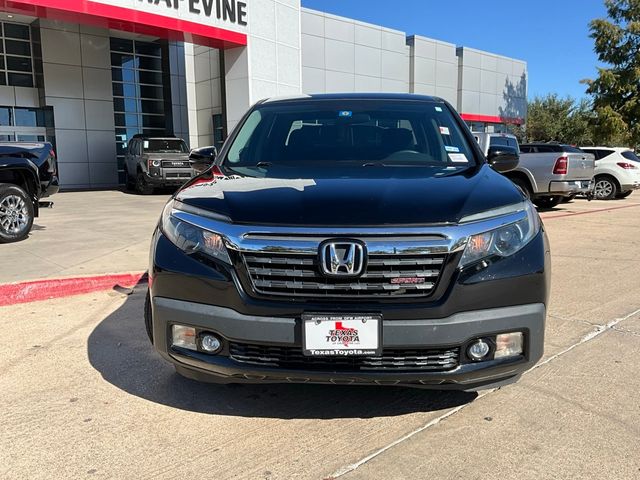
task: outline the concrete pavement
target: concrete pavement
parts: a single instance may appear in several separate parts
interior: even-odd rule
[[[144,271],[147,267],[150,239],[164,205],[169,198],[168,194],[145,196],[115,190],[111,191],[63,192],[50,198],[55,204],[54,209],[43,209],[35,222],[29,238],[22,242],[0,245],[2,264],[0,271],[0,284],[43,278]]]
[[[120,290],[0,308],[0,327],[5,334],[0,346],[0,478],[205,478],[209,479],[442,478],[640,478],[640,411],[638,371],[640,346],[640,279],[640,205],[604,211],[600,208],[640,204],[633,196],[625,202],[575,202],[544,214],[552,248],[553,284],[544,361],[517,384],[481,394],[446,393],[397,388],[298,386],[208,386],[183,379],[150,348],[142,325],[143,286],[130,292]],[[550,219],[558,214],[596,212]]]

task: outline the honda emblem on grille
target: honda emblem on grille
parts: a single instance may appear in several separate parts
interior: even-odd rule
[[[363,274],[365,263],[365,251],[364,247],[361,243],[346,241],[336,242],[326,242],[320,245],[320,269],[323,274],[331,276],[355,277]]]

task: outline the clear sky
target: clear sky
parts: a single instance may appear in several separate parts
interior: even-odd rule
[[[302,6],[404,31],[409,35],[416,34],[524,60],[528,62],[529,82],[529,97],[551,93],[578,98],[584,96],[585,86],[579,83],[580,79],[596,77],[598,61],[593,50],[593,41],[589,36],[588,24],[592,19],[607,16],[603,0],[442,0],[302,0]]]

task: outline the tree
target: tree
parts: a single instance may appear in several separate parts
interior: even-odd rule
[[[591,37],[595,42],[594,49],[600,61],[608,65],[608,68],[598,68],[598,77],[594,80],[586,80],[587,92],[593,96],[593,106],[596,114],[592,122],[598,140],[624,142],[633,147],[640,145],[640,0],[604,0],[609,19],[595,19],[590,24]]]
[[[593,116],[591,106],[587,100],[583,100],[578,103],[570,97],[561,98],[556,94],[550,94],[543,97],[537,97],[528,103],[528,115],[526,124],[521,134],[529,141],[540,141],[545,142],[554,141],[571,144],[589,144],[593,142],[593,137],[590,125]]]

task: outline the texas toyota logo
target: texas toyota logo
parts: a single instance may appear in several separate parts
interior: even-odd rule
[[[326,336],[326,340],[328,344],[335,345],[339,344],[348,347],[352,345],[359,345],[360,341],[358,329],[354,328],[344,327],[342,321],[337,321],[335,324],[335,328],[330,330]]]

